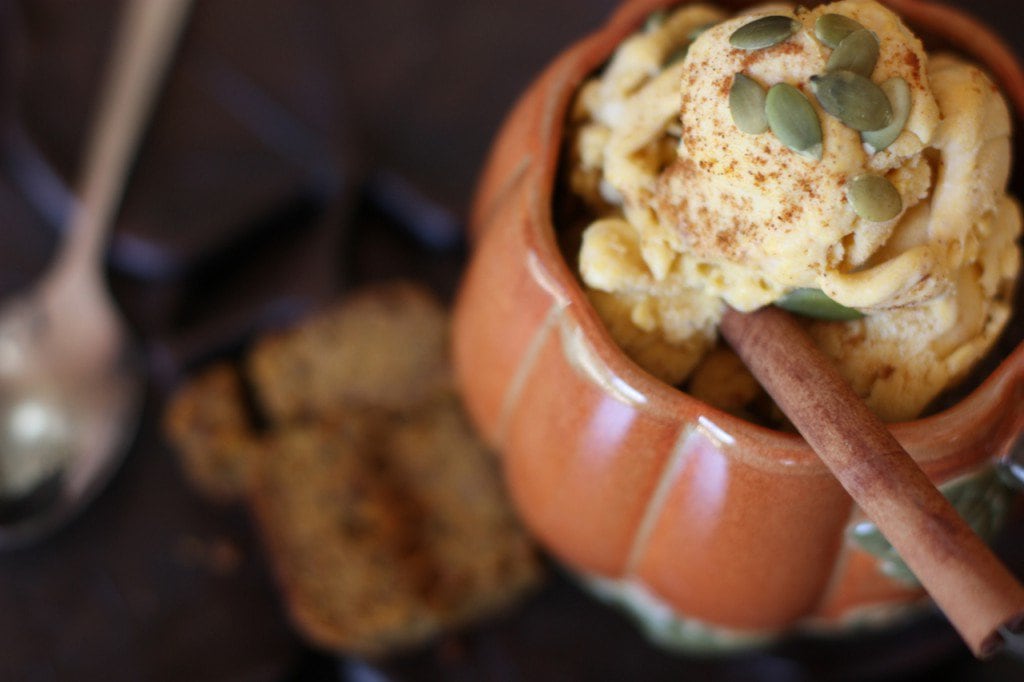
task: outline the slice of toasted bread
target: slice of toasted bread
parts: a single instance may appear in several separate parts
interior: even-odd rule
[[[507,504],[493,457],[483,449],[465,422],[455,397],[446,397],[409,415],[362,409],[336,414],[334,420],[293,424],[273,432],[261,456],[251,494],[252,506],[293,621],[317,646],[375,657],[424,643],[446,629],[490,615],[518,599],[539,582],[540,570],[533,548]]]
[[[417,534],[430,556],[433,574],[426,600],[451,623],[479,618],[515,600],[539,581],[540,573],[532,543],[511,509],[498,468],[498,461],[475,435],[455,395],[448,394],[417,411],[400,417],[387,440],[386,465],[389,477],[423,513],[417,522]]]
[[[257,343],[248,357],[248,372],[260,404],[272,421],[280,422],[329,413],[345,405],[368,404],[390,409],[408,409],[428,399],[451,383],[447,354],[448,326],[445,311],[432,296],[416,285],[400,282],[369,287],[349,296],[340,305],[322,312],[290,330],[269,336]]]
[[[381,426],[367,415],[282,428],[265,441],[252,491],[252,507],[291,618],[300,631],[320,647],[373,656],[419,643],[438,631],[439,619],[432,610],[422,608],[420,595],[425,563],[410,532],[406,503],[384,476],[372,443]]]

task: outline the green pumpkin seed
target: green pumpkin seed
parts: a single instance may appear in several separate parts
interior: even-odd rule
[[[878,40],[872,32],[865,29],[861,29],[853,32],[841,41],[831,54],[826,66],[826,72],[845,70],[859,74],[866,77],[870,77],[878,60],[880,47]]]
[[[805,288],[799,288],[791,291],[776,301],[775,305],[791,312],[820,320],[845,321],[862,318],[864,314],[855,309],[844,306],[831,299],[821,289]]]
[[[698,26],[692,29],[687,35],[687,39],[691,42],[695,40],[706,31],[710,28],[716,25],[715,22],[710,22],[705,24]]]
[[[870,147],[873,153],[884,150],[899,137],[908,119],[911,107],[911,98],[910,87],[904,79],[899,77],[894,77],[883,82],[880,86],[890,102],[893,113],[892,122],[887,126],[879,130],[861,132],[862,141]]]
[[[667,11],[663,9],[652,12],[646,19],[644,26],[644,31],[648,33],[653,32],[661,28],[666,22],[668,15]]]
[[[759,134],[768,129],[768,122],[765,111],[766,94],[760,83],[738,72],[734,77],[729,96],[729,105],[732,118],[735,124],[742,132],[750,134]]]
[[[898,191],[891,182],[882,176],[873,174],[863,174],[853,178],[848,187],[848,198],[853,209],[857,215],[871,222],[882,222],[890,220],[896,217],[902,209],[902,200]]]
[[[729,41],[732,46],[746,50],[754,50],[770,47],[785,41],[801,27],[800,23],[791,17],[778,15],[772,15],[759,18],[739,28],[731,34]]]
[[[665,67],[671,66],[683,60],[687,56],[689,48],[689,43],[676,49],[667,56],[665,63]]]
[[[820,159],[822,155],[822,134],[817,112],[803,93],[794,86],[784,83],[778,83],[769,89],[765,102],[765,112],[768,124],[775,136],[787,147],[810,157]]]
[[[880,87],[869,79],[851,71],[841,70],[810,78],[811,87],[823,109],[853,129],[860,131],[878,130],[887,126],[893,121],[892,108],[887,97]]]
[[[834,49],[848,36],[853,32],[864,29],[862,25],[850,18],[839,14],[824,14],[817,19],[814,30],[817,38],[828,47]]]

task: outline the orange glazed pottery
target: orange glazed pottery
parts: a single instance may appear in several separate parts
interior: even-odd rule
[[[612,341],[558,247],[553,207],[566,114],[576,89],[651,12],[671,4],[663,0],[632,0],[617,11],[604,28],[568,49],[538,78],[515,107],[495,142],[473,206],[471,225],[474,251],[456,304],[454,331],[455,368],[470,412],[483,433],[500,452],[508,483],[521,516],[548,550],[598,593],[630,610],[659,642],[692,650],[740,646],[759,642],[794,628],[838,630],[866,623],[887,623],[928,603],[913,576],[800,436],[765,429],[713,408],[639,370]],[[953,407],[926,419],[891,425],[892,432],[981,535],[992,535],[1010,507],[1012,494],[996,471],[1024,447],[1024,350],[1022,343],[969,395]],[[1024,111],[1024,74],[1008,50],[989,30],[952,8],[914,0],[888,2],[918,34],[954,46],[991,70],[1018,111]],[[725,9],[738,9],[743,3],[722,2]]]

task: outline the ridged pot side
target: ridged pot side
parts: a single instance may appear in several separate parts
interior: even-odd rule
[[[641,584],[679,612],[710,623],[744,631],[775,631],[810,615],[835,620],[866,604],[917,600],[921,591],[879,575],[872,558],[845,547],[844,534],[854,509],[846,494],[800,437],[767,430],[722,413],[651,377],[633,364],[612,341],[559,250],[551,214],[566,111],[576,89],[653,10],[672,4],[659,0],[638,0],[624,4],[603,29],[562,53],[521,98],[499,134],[481,180],[471,218],[474,251],[456,302],[453,339],[456,370],[471,416],[502,456],[512,495],[525,521],[555,556],[582,573]],[[1024,344],[974,393],[953,409],[927,419],[893,426],[893,432],[935,481],[944,481],[972,470],[1004,450],[1024,428]],[[973,24],[950,20],[948,7],[937,10],[924,2],[892,1],[911,23],[955,40],[951,32],[971,31],[966,48],[1001,78],[1016,105],[1024,101],[1024,78],[1011,56]]]

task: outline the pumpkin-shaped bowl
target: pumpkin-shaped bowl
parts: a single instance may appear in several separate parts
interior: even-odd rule
[[[602,595],[634,611],[661,642],[690,649],[755,644],[797,627],[842,630],[862,623],[889,623],[927,603],[926,596],[892,551],[801,437],[759,426],[713,408],[640,370],[613,342],[559,247],[554,207],[567,111],[577,89],[652,12],[671,4],[665,0],[629,0],[597,32],[573,45],[550,65],[520,99],[498,135],[480,182],[471,215],[472,256],[457,298],[453,334],[456,373],[473,420],[499,452],[513,499],[523,519],[551,554]],[[1021,448],[1024,425],[1024,344],[1017,345],[970,394],[949,408],[924,419],[890,425],[894,435],[950,498],[972,514],[975,527],[993,528],[1006,513],[1011,496],[994,473],[995,465]],[[1024,72],[992,31],[952,8],[916,0],[889,0],[891,5],[914,30],[956,47],[992,72],[1017,111],[1024,111]],[[745,3],[720,3],[735,10]]]

